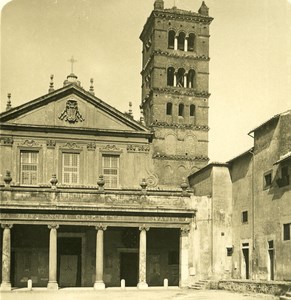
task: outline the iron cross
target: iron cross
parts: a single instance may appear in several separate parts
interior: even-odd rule
[[[71,73],[73,73],[73,64],[78,61],[76,60],[75,60],[73,56],[72,56],[70,60],[68,60],[71,64]]]

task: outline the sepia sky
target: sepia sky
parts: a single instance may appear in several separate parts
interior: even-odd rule
[[[154,0],[14,0],[9,2],[2,8],[1,21],[1,112],[5,109],[7,93],[12,93],[12,105],[17,106],[46,94],[48,90],[50,74],[54,74],[55,89],[61,87],[70,70],[69,58],[73,55],[77,62],[74,66],[74,72],[85,89],[89,90],[90,78],[94,78],[95,95],[123,112],[128,110],[128,102],[132,100],[135,117],[139,119],[139,107],[141,96],[141,42],[138,38],[143,26],[153,7]],[[246,134],[252,129],[276,114],[291,109],[291,0],[205,0],[214,20],[211,25],[210,50],[210,117],[209,121],[210,131],[209,156],[211,161],[226,161],[243,152],[252,146],[253,140]],[[175,3],[178,8],[197,12],[202,1],[198,0],[165,0],[165,7],[170,9]]]

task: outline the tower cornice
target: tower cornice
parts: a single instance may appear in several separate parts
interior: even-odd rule
[[[144,26],[142,31],[140,35],[140,39],[143,40],[146,35],[146,34],[150,28],[150,25],[154,19],[155,18],[170,20],[189,21],[189,22],[193,21],[207,25],[208,25],[212,22],[213,18],[208,16],[202,15],[198,13],[193,12],[179,9],[175,8],[174,8],[169,9],[157,10],[152,11],[151,15],[149,16],[145,25]]]
[[[161,122],[155,121],[149,125],[149,127],[154,128],[154,127],[161,128],[168,128],[185,129],[201,131],[205,131],[208,132],[210,128],[206,125],[202,125],[186,124],[173,123]]]
[[[153,156],[154,159],[172,160],[190,161],[196,161],[207,162],[209,161],[209,157],[205,156],[198,156],[180,155],[169,155],[158,153],[153,154]]]
[[[165,88],[152,88],[151,92],[150,90],[150,95],[155,92],[161,93],[172,94],[180,95],[193,96],[201,98],[209,98],[211,94],[206,91],[203,91],[199,92],[194,89],[181,87],[182,88],[176,87],[169,87]]]
[[[191,55],[188,51],[187,54],[184,52],[179,53],[175,52],[171,52],[159,50],[154,50],[153,52],[146,63],[145,64],[143,70],[141,71],[141,75],[142,74],[151,62],[154,57],[155,56],[160,55],[158,56],[163,56],[177,58],[187,59],[203,61],[210,61],[210,57],[208,57],[204,55],[198,55],[194,53],[191,53]]]

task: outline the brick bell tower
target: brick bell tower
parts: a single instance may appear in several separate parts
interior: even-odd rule
[[[208,112],[209,106],[208,102],[210,94],[208,89],[209,81],[209,26],[213,18],[208,16],[208,8],[203,1],[198,13],[182,10],[175,7],[168,9],[164,8],[164,0],[155,0],[154,9],[147,20],[140,37],[143,44],[142,59],[142,100],[141,107],[144,113],[146,125],[154,131],[153,150],[153,156],[155,172],[158,178],[158,184],[168,186],[179,185],[184,177],[206,165],[208,161]]]

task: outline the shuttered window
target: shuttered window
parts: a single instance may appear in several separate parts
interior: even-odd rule
[[[79,183],[79,158],[80,154],[78,153],[63,153],[62,156],[62,180],[63,184],[70,184],[74,185]]]
[[[119,183],[119,156],[115,155],[103,155],[102,157],[103,163],[102,161],[103,169],[103,174],[105,182],[105,188],[117,188]]]
[[[33,185],[37,184],[38,180],[38,152],[36,151],[21,151],[20,153],[21,169],[21,173],[20,177],[21,184],[28,185]]]

